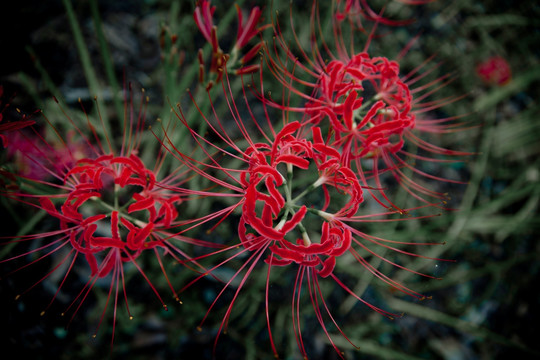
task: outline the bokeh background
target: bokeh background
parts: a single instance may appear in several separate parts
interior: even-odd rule
[[[410,265],[444,278],[438,281],[423,281],[402,273],[395,276],[433,298],[420,302],[397,296],[361,275],[357,281],[365,297],[405,316],[392,322],[345,297],[329,299],[346,333],[360,348],[356,350],[337,335],[334,340],[344,351],[347,359],[540,359],[538,322],[540,303],[539,283],[540,185],[540,6],[533,1],[488,0],[480,1],[437,1],[413,8],[391,3],[387,9],[387,15],[415,19],[411,25],[388,29],[383,41],[372,46],[383,55],[395,56],[413,36],[421,35],[401,65],[409,68],[435,54],[441,73],[451,72],[455,80],[441,89],[438,96],[467,95],[443,110],[450,116],[467,114],[463,121],[470,129],[439,138],[443,145],[476,153],[464,162],[434,169],[441,175],[466,181],[466,185],[438,184],[452,196],[451,204],[460,211],[446,213],[426,223],[412,222],[385,232],[388,237],[445,240],[446,246],[423,250],[422,255],[452,259],[456,262],[410,260]],[[171,304],[167,313],[137,285],[130,287],[130,307],[135,316],[131,321],[119,310],[114,349],[110,350],[111,328],[105,323],[95,340],[92,336],[106,297],[107,284],[97,289],[66,329],[69,320],[58,315],[78,292],[77,284],[65,289],[45,317],[39,313],[55,292],[52,278],[15,302],[15,295],[33,283],[22,274],[0,279],[2,320],[0,342],[3,352],[36,359],[211,359],[216,330],[228,302],[218,305],[201,333],[195,328],[222,285],[206,279],[183,298],[183,305]],[[196,76],[190,70],[202,39],[192,21],[193,1],[131,0],[127,1],[73,1],[73,8],[93,65],[98,89],[111,91],[122,86],[122,74],[145,89],[150,98],[148,122],[167,115],[167,97],[179,102],[188,86],[195,84]],[[0,39],[1,57],[0,80],[6,94],[16,93],[11,106],[28,113],[40,108],[51,116],[60,116],[51,95],[63,98],[76,112],[78,97],[91,104],[95,94],[82,66],[64,1],[18,1],[2,5]],[[216,359],[273,359],[266,335],[265,321],[261,316],[265,279],[255,279],[252,287],[244,289],[232,315],[229,333],[220,337]],[[282,328],[276,331],[282,359],[298,359],[294,337],[290,328],[290,289],[285,276],[276,286],[273,312]],[[493,56],[502,56],[510,65],[513,77],[504,85],[484,83],[477,74],[475,66]],[[313,359],[336,359],[315,319],[307,317],[303,332],[308,338],[308,352]],[[294,1],[294,19],[299,28],[309,20],[309,7]],[[106,39],[117,84],[113,84],[102,55],[100,40]],[[232,2],[217,2],[216,14],[234,22]],[[13,234],[19,224],[2,211],[3,235]],[[179,35],[175,49],[160,47],[161,33]],[[104,91],[101,95],[113,114],[115,106]],[[288,2],[275,0],[274,5],[287,13]],[[266,5],[262,2],[244,1],[242,6]],[[16,265],[2,264],[3,273]],[[19,213],[16,220],[34,214]],[[180,283],[190,276],[179,274]],[[177,65],[180,56],[184,58],[182,66]],[[227,31],[220,33],[226,43]]]

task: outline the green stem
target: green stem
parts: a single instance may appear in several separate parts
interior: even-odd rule
[[[61,94],[63,93],[59,90],[56,86],[51,78],[48,73],[42,65],[33,49],[29,46],[26,46],[26,50],[29,54],[33,62],[34,66],[39,73],[44,84],[47,89],[61,104],[66,104]],[[37,102],[42,109],[43,105],[41,98]],[[31,95],[34,91],[35,85],[31,85],[32,88]],[[29,82],[25,82],[26,85]]]
[[[292,203],[295,203],[304,196],[318,187],[325,183],[326,179],[323,177],[321,177],[318,179],[293,199],[292,198]]]
[[[298,226],[302,235],[304,246],[306,246],[306,247],[312,244],[306,229],[301,222],[296,226]]]
[[[123,115],[123,108],[120,95],[120,87],[116,78],[112,58],[105,36],[99,11],[97,0],[90,0],[90,7],[96,31],[96,35],[98,39],[103,62],[107,78],[112,90],[112,97],[116,111],[120,119]]]
[[[72,4],[70,0],[63,0],[63,2],[73,35],[75,43],[81,62],[90,93],[94,95],[98,104],[102,109],[106,109],[102,104],[102,92],[99,85],[97,76],[92,64],[90,55],[85,43],[81,28],[75,14]],[[105,134],[111,134],[110,126],[107,118],[106,111],[103,111],[101,115],[104,126],[104,130]]]

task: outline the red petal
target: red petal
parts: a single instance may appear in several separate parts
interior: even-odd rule
[[[133,196],[136,200],[136,202],[132,204],[128,207],[128,213],[130,214],[133,212],[139,211],[152,208],[155,211],[154,207],[155,201],[152,197],[146,197],[146,198],[137,193],[136,192]]]
[[[301,263],[304,259],[303,255],[299,253],[289,249],[280,247],[276,245],[273,245],[268,248],[276,255],[277,255],[283,259],[290,260],[291,260],[297,263]]]
[[[285,234],[291,230],[299,224],[302,220],[307,212],[307,208],[304,204],[292,217],[291,220],[287,221],[281,230],[283,234]]]
[[[144,240],[146,240],[152,231],[154,226],[154,224],[153,223],[149,223],[141,229],[137,231],[137,230],[133,230],[130,234],[134,231],[135,231],[135,235],[129,238],[128,237],[127,246],[132,250],[139,250],[143,244]]]
[[[275,159],[275,163],[288,163],[293,165],[302,169],[308,169],[310,162],[307,160],[303,158],[296,155],[288,154],[284,154],[286,155],[280,155]]]
[[[318,271],[318,275],[324,278],[328,277],[332,272],[334,269],[336,264],[336,260],[335,257],[331,256],[326,259],[323,263],[323,265],[322,269]]]

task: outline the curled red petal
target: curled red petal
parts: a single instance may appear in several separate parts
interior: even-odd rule
[[[310,164],[309,160],[303,158],[299,156],[291,154],[283,154],[285,155],[280,155],[275,159],[275,163],[284,163],[291,164],[299,168],[304,169],[308,169]]]
[[[329,256],[323,263],[323,267],[318,271],[318,275],[324,278],[328,277],[333,271],[335,267],[336,263],[336,260],[334,256]]]
[[[289,221],[286,222],[281,230],[284,234],[288,232],[298,225],[302,220],[307,212],[307,208],[304,204],[292,217]]]
[[[291,260],[279,259],[273,256],[269,257],[264,260],[265,262],[266,263],[271,266],[285,266],[290,265],[293,261]]]
[[[132,250],[140,250],[144,242],[148,237],[152,231],[155,224],[151,223],[147,223],[142,229],[133,230],[129,233],[134,235],[132,237],[128,236],[127,246]]]
[[[99,215],[94,215],[87,218],[83,220],[80,224],[82,226],[86,226],[92,223],[94,223],[105,218],[107,216],[104,214],[97,214]]]
[[[97,261],[94,255],[90,253],[85,253],[85,258],[87,262],[90,267],[91,272],[91,276],[93,276],[97,274],[98,272],[98,266]]]
[[[356,127],[360,128],[364,127],[366,124],[370,122],[380,109],[382,109],[385,105],[383,101],[379,100],[373,105],[364,117],[360,124]]]
[[[340,155],[339,151],[332,147],[319,143],[317,144],[313,144],[313,148],[319,152],[325,155],[329,156],[333,158],[340,158],[341,154]]]
[[[125,248],[125,244],[122,240],[113,238],[111,237],[93,237],[91,240],[93,246],[103,248],[114,248],[123,249]]]
[[[102,262],[102,267],[98,274],[98,277],[102,278],[108,275],[114,267],[116,264],[117,257],[116,252],[110,252],[108,256],[105,259],[105,263],[103,264]]]
[[[335,256],[339,256],[343,255],[346,251],[348,251],[351,245],[352,241],[352,236],[350,230],[346,229],[345,230],[341,235],[339,235],[341,239],[341,242],[340,246],[336,247],[331,251],[330,255]]]
[[[257,174],[263,174],[271,176],[276,183],[277,186],[281,186],[283,183],[283,178],[281,174],[276,169],[269,165],[260,165],[255,167],[252,171],[252,173]]]
[[[273,245],[268,248],[276,255],[277,255],[283,259],[293,261],[297,263],[301,263],[304,259],[303,255],[293,250],[288,249],[283,247],[280,247],[276,245]]]
[[[136,202],[132,204],[128,207],[128,213],[130,214],[137,211],[152,209],[155,211],[154,207],[155,201],[152,197],[148,196],[149,197],[144,197],[137,193],[136,193],[132,195],[136,200]]]

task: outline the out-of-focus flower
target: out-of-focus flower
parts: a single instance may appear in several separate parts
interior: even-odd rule
[[[3,99],[4,93],[4,89],[2,85],[0,85],[0,139],[2,143],[3,147],[8,147],[9,142],[7,137],[5,133],[12,132],[34,124],[34,121],[30,119],[27,115],[22,115],[22,119],[16,121],[4,122],[4,113],[6,109],[10,106],[10,99],[6,103]]]
[[[68,131],[65,142],[57,141],[58,139],[53,138],[44,146],[38,147],[36,144],[44,143],[43,134],[32,128],[31,131],[22,131],[14,132],[11,136],[11,143],[8,149],[8,155],[15,168],[17,174],[36,180],[49,180],[53,177],[50,169],[54,169],[53,173],[63,172],[66,167],[74,166],[77,158],[83,158],[90,155],[88,147],[83,143],[74,140],[75,135],[73,131]],[[47,165],[43,167],[45,159],[50,159]]]
[[[506,59],[500,56],[492,56],[478,64],[476,67],[476,72],[479,77],[487,84],[492,85],[503,86],[507,84],[511,81],[512,77],[512,71],[510,66]]]

